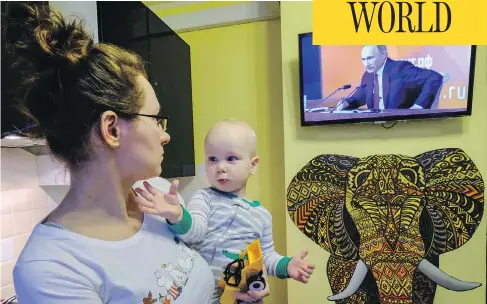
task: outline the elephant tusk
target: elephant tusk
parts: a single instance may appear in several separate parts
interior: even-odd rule
[[[424,259],[418,264],[418,270],[420,271],[433,281],[443,287],[455,291],[465,291],[477,288],[477,287],[481,286],[481,283],[477,283],[469,282],[462,281],[450,276],[428,261]]]
[[[349,283],[345,289],[341,293],[331,296],[328,297],[328,300],[333,301],[341,300],[349,297],[355,293],[362,283],[364,279],[368,272],[368,269],[365,263],[361,260],[359,260]]]

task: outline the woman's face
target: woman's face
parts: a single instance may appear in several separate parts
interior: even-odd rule
[[[136,181],[161,175],[161,165],[163,158],[164,150],[163,146],[170,141],[170,137],[168,133],[163,130],[162,126],[158,124],[157,118],[138,116],[136,121],[121,128],[121,132],[125,132],[127,134],[121,134],[120,141],[120,153],[117,154],[117,164],[125,178],[132,179]],[[155,93],[152,87],[145,77],[139,76],[137,80],[142,91],[143,104],[139,112],[141,114],[156,115],[160,114],[160,106]]]

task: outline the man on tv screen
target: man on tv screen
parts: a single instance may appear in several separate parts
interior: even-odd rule
[[[388,56],[387,47],[384,45],[367,45],[362,48],[361,59],[365,69],[361,82],[364,86],[356,91],[352,96],[339,103],[336,110],[352,110],[367,105],[368,109],[384,110],[385,109],[430,109],[442,82],[442,75],[435,71],[416,67],[408,61],[391,60]]]

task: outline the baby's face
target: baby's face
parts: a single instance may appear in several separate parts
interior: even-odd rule
[[[229,129],[217,130],[210,136],[209,136],[205,145],[206,167],[206,172],[207,178],[211,185],[221,191],[238,194],[239,190],[245,186],[250,175],[255,171],[255,167],[254,163],[255,157],[252,157],[252,148],[243,134],[237,130],[229,130],[233,127]]]

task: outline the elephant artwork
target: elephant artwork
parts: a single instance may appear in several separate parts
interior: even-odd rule
[[[453,291],[468,291],[482,284],[462,281],[452,277],[441,271],[439,265],[439,255],[459,248],[471,238],[481,222],[484,206],[484,185],[480,172],[466,153],[460,149],[449,148],[430,151],[413,157],[402,155],[374,155],[363,158],[340,155],[320,155],[314,158],[299,171],[288,186],[287,195],[287,209],[294,223],[306,236],[331,254],[327,264],[327,275],[333,294],[327,298],[338,303],[367,304],[383,303],[390,304],[431,304],[434,300],[437,284]]]

